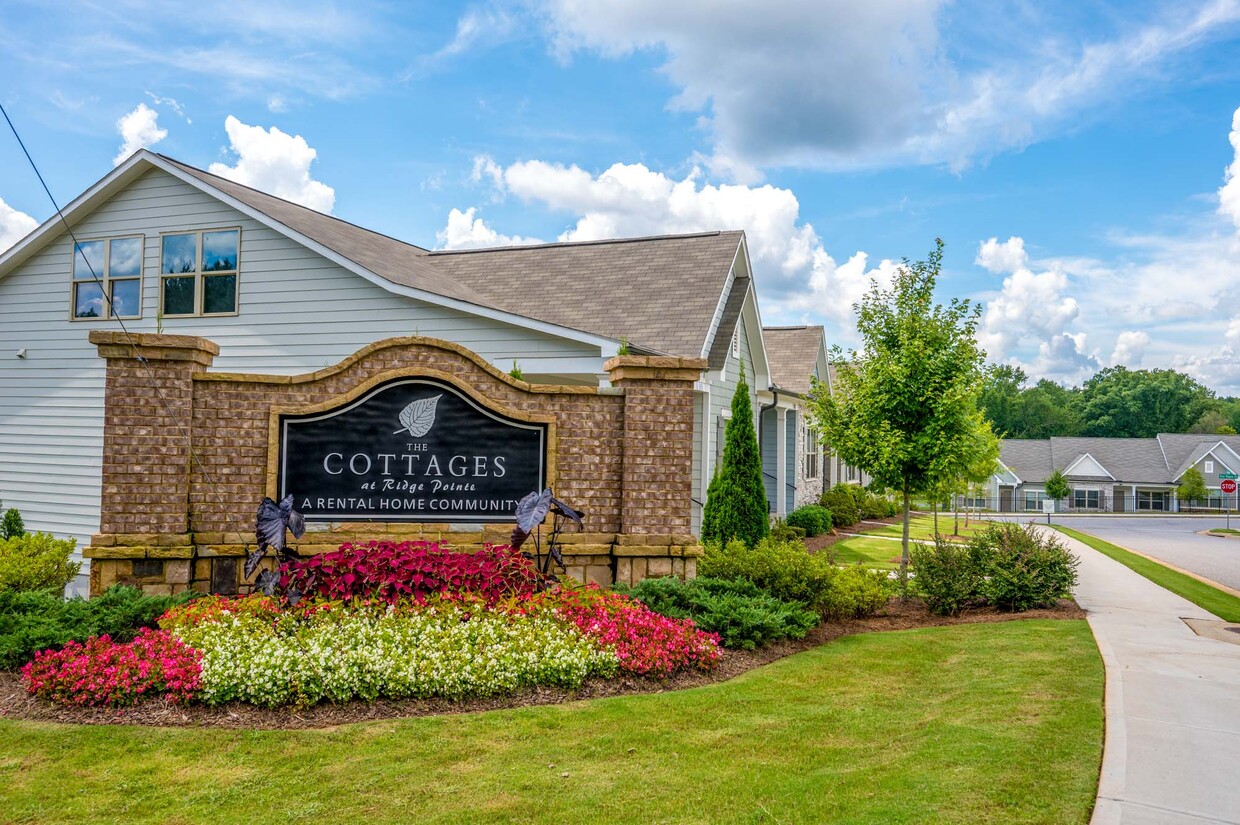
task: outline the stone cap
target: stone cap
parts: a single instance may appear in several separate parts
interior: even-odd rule
[[[698,381],[708,365],[707,359],[670,356],[619,355],[607,360],[602,367],[609,373],[612,384],[626,380],[637,380]]]
[[[97,346],[99,356],[106,359],[118,359],[141,358],[148,361],[190,361],[203,366],[210,366],[214,357],[220,352],[218,345],[208,339],[192,336],[143,333],[127,333],[122,331],[92,330],[88,337],[89,342]]]

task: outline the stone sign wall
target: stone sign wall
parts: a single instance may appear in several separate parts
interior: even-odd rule
[[[219,348],[205,338],[93,331],[89,337],[107,361],[101,531],[83,554],[92,559],[91,590],[96,594],[118,580],[137,584],[152,592],[175,592],[190,587],[217,592],[245,591],[238,561],[253,543],[254,512],[261,498],[319,485],[308,509],[312,531],[296,544],[301,553],[331,551],[344,541],[428,539],[465,549],[506,542],[512,524],[499,512],[479,512],[480,502],[516,495],[502,482],[519,479],[525,486],[540,476],[562,498],[586,511],[585,532],[564,535],[570,574],[607,584],[659,575],[692,576],[701,550],[690,530],[694,383],[706,366],[703,360],[622,355],[607,362],[612,388],[534,385],[513,379],[458,344],[422,337],[390,339],[366,347],[341,363],[308,375],[282,376],[207,372]],[[299,438],[297,428],[335,413],[342,415],[338,442],[329,428]],[[474,427],[481,434],[475,441],[459,438],[452,427]],[[333,478],[347,481],[349,494],[328,495]],[[500,439],[503,426],[521,433],[521,439]],[[435,398],[433,420],[427,428],[429,398]],[[445,438],[431,437],[438,426]]]

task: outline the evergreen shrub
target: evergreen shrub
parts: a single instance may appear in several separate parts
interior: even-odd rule
[[[818,616],[799,602],[780,600],[747,579],[719,579],[700,577],[684,582],[674,577],[645,580],[625,592],[631,597],[640,601],[653,611],[672,618],[691,619],[701,630],[718,634],[724,647],[750,650],[776,640],[789,638],[800,639],[819,622]]]
[[[736,538],[751,546],[769,534],[769,508],[761,473],[761,463],[748,387],[742,367],[731,405],[731,417],[726,426],[723,458],[709,485],[703,516],[701,536],[703,542],[727,543]]]
[[[25,591],[48,589],[62,590],[78,573],[82,563],[69,561],[76,543],[73,539],[58,540],[46,532],[20,535],[0,540],[0,593],[9,590]]]
[[[15,508],[11,508],[4,512],[3,518],[0,522],[0,538],[9,539],[24,536],[26,532],[23,520],[19,511]]]
[[[769,535],[779,541],[801,541],[806,537],[807,531],[802,527],[798,526],[794,526],[782,519],[776,519],[771,526]]]
[[[824,492],[820,498],[820,505],[830,512],[833,524],[838,527],[847,527],[856,524],[861,517],[854,493],[854,489],[861,489],[854,485],[841,483]]]
[[[32,659],[36,651],[61,647],[71,641],[84,642],[91,637],[107,635],[116,643],[130,642],[142,628],[155,628],[157,619],[170,608],[187,602],[194,594],[188,593],[172,596],[145,596],[136,588],[117,584],[94,599],[75,598],[64,600],[59,590],[18,591],[10,590],[0,592],[0,669],[14,669]]]
[[[832,525],[832,513],[826,508],[819,505],[805,505],[794,510],[787,516],[787,525],[804,528],[806,535],[810,537],[830,532]]]
[[[837,572],[827,554],[811,554],[800,541],[782,541],[769,537],[751,547],[737,539],[722,545],[716,544],[708,545],[698,565],[698,575],[711,578],[730,579],[747,579],[780,600],[800,602],[821,615],[826,605],[832,581]]]
[[[892,582],[884,572],[866,569],[860,566],[842,568],[833,578],[831,587],[823,603],[822,612],[825,618],[839,620],[872,616],[885,606],[893,592]]]

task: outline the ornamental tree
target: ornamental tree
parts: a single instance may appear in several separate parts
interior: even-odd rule
[[[809,403],[819,430],[844,461],[865,471],[880,485],[903,494],[904,516],[900,578],[906,586],[909,557],[909,506],[911,494],[930,490],[947,479],[961,477],[976,460],[991,431],[978,406],[984,356],[974,337],[981,308],[964,299],[953,299],[947,307],[934,302],[933,291],[941,265],[943,245],[940,239],[926,261],[901,264],[888,291],[875,283],[855,308],[863,347],[846,358],[837,346],[831,354],[838,368],[833,389],[815,380]]]
[[[1057,468],[1048,478],[1045,484],[1045,491],[1048,497],[1056,501],[1066,498],[1071,494],[1071,488],[1065,474]]]
[[[1208,499],[1210,494],[1205,484],[1203,474],[1194,466],[1185,471],[1181,479],[1177,494],[1180,501],[1194,502]]]
[[[726,424],[723,456],[708,488],[702,523],[702,540],[724,543],[737,537],[751,547],[769,533],[769,508],[763,483],[760,457],[749,393],[742,362],[739,379],[732,399],[730,420]]]

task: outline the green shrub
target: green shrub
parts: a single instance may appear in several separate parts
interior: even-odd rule
[[[787,525],[803,528],[808,537],[830,532],[832,525],[832,514],[827,508],[817,505],[807,505],[798,508],[789,513],[787,519]]]
[[[837,571],[827,554],[810,554],[800,541],[781,541],[768,537],[751,548],[739,541],[732,541],[725,545],[708,545],[705,553],[697,566],[699,575],[711,578],[749,580],[780,600],[799,602],[822,615],[833,578]]]
[[[60,540],[47,533],[33,533],[0,540],[0,592],[11,590],[23,591],[49,589],[62,590],[78,573],[82,563],[69,561],[76,542],[72,539]]]
[[[2,521],[0,521],[0,538],[7,539],[23,536],[26,534],[24,523],[20,512],[15,508],[10,508],[4,513]]]
[[[800,639],[818,623],[818,616],[799,603],[779,599],[745,579],[717,579],[701,577],[684,582],[674,577],[644,580],[631,589],[618,588],[656,612],[674,618],[691,618],[702,630],[719,634],[724,647],[750,650],[773,641],[788,638]]]
[[[1076,584],[1078,561],[1056,536],[1035,530],[1031,525],[993,524],[970,541],[986,546],[987,574],[984,591],[988,601],[1002,611],[1015,612],[1054,606],[1058,599],[1068,597],[1072,586]]]
[[[820,505],[830,512],[833,524],[838,527],[846,527],[856,524],[860,519],[860,513],[852,489],[859,489],[856,485],[844,484],[837,484],[836,486],[823,493],[820,499]]]
[[[748,387],[742,367],[731,405],[731,417],[725,426],[725,443],[722,459],[709,485],[703,514],[701,537],[704,542],[728,542],[737,537],[751,546],[769,534],[769,509],[762,477],[760,456]]]
[[[957,615],[968,607],[984,603],[983,585],[985,581],[985,549],[975,545],[963,546],[936,539],[934,545],[910,544],[910,559],[914,575],[914,584],[930,611],[936,615],[951,616]]]
[[[859,503],[859,511],[862,519],[880,519],[888,516],[890,502],[884,497],[868,491],[866,491],[863,498]]]
[[[934,547],[918,546],[910,549],[916,585],[931,611],[941,615],[954,615],[971,606],[992,605],[1003,611],[1018,612],[1041,607],[1053,607],[1058,599],[1067,597],[1076,581],[1077,560],[1055,536],[1041,534],[1030,526],[995,523],[974,535],[965,547],[936,540]]]
[[[71,640],[81,642],[92,636],[107,634],[116,642],[131,641],[142,627],[156,627],[156,619],[172,606],[183,603],[192,597],[188,593],[175,596],[145,596],[136,588],[117,585],[90,601],[80,598],[64,600],[58,590],[0,591],[0,669],[18,668],[31,659],[36,651],[61,647]]]
[[[833,578],[830,589],[823,603],[823,616],[830,619],[864,618],[875,614],[886,605],[892,593],[892,584],[885,572],[869,570],[858,565],[841,569]]]
[[[770,536],[779,541],[801,541],[806,537],[807,533],[804,527],[794,526],[782,519],[776,519],[771,527]]]

